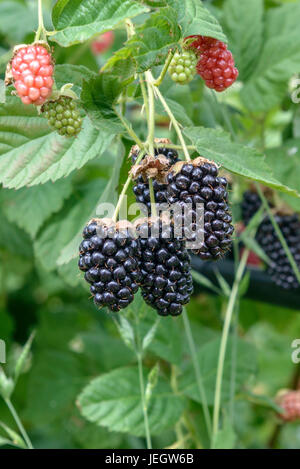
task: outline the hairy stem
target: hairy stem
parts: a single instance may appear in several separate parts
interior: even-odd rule
[[[142,74],[140,74],[139,77],[140,85],[142,93],[144,103],[145,111],[146,109],[146,114],[147,122],[149,122],[149,109],[148,98],[145,84],[144,79]]]
[[[29,437],[18,415],[16,410],[13,405],[10,399],[5,399],[5,402],[11,413],[19,429],[20,433],[21,433],[26,444],[28,448],[29,449],[33,449],[33,446]]]
[[[221,398],[223,375],[226,351],[228,339],[232,316],[237,297],[238,296],[239,286],[243,276],[249,253],[250,252],[246,249],[243,254],[239,265],[229,299],[225,315],[225,319],[222,333],[217,370],[215,394],[214,405],[213,422],[212,445],[214,448],[219,428],[219,422]]]
[[[200,369],[197,357],[196,348],[194,341],[190,324],[188,316],[185,307],[183,313],[183,319],[185,330],[194,369],[197,385],[201,400],[203,409],[204,416],[208,434],[211,438],[212,427],[211,423],[211,419],[208,406],[206,394]]]
[[[148,126],[148,132],[147,143],[149,147],[149,152],[151,156],[154,156],[154,143],[155,121],[155,108],[154,95],[153,88],[151,85],[151,80],[152,76],[150,71],[146,71],[148,72],[145,72],[145,77],[147,82],[148,98],[149,105]]]
[[[173,57],[174,53],[171,49],[168,54],[167,58],[160,75],[154,82],[154,85],[158,87],[159,86],[160,86],[166,74],[170,64]]]
[[[46,32],[43,19],[42,2],[42,0],[38,0],[38,22],[39,22],[35,37],[35,42],[40,40],[41,35],[42,36],[42,40],[46,40]]]
[[[126,120],[120,112],[116,109],[114,109],[118,117],[121,121],[130,137],[132,138],[139,147],[141,149],[145,148],[143,143],[139,138],[130,125],[129,126]]]

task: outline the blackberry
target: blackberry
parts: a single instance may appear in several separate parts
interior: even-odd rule
[[[174,235],[174,227],[171,225],[165,225],[160,221],[152,219],[148,219],[145,221],[141,221],[137,228],[141,251],[140,269],[142,277],[141,286],[142,295],[146,303],[156,310],[160,316],[177,316],[182,313],[183,305],[187,304],[190,300],[190,296],[193,290],[193,282],[191,274],[191,265],[189,256],[184,241],[176,239]]]
[[[231,223],[232,219],[228,203],[228,196],[227,187],[228,183],[226,178],[218,176],[218,168],[215,163],[209,161],[200,157],[188,163],[180,162],[172,167],[167,177],[168,189],[168,203],[172,205],[175,204],[176,210],[174,217],[175,226],[180,225],[180,229],[184,227],[184,238],[192,242],[195,241],[195,237],[201,236],[202,240],[198,241],[196,247],[192,247],[192,251],[196,254],[203,260],[219,260],[230,248],[232,243],[231,239],[234,229]],[[202,207],[202,214],[198,212],[199,207]],[[184,210],[184,218],[181,210]],[[200,214],[202,219],[198,220]]]
[[[99,307],[107,307],[112,311],[116,312],[128,306],[134,300],[134,294],[138,291],[140,283],[141,277],[138,260],[140,253],[139,245],[137,241],[134,237],[132,228],[128,222],[119,222],[115,224],[112,220],[104,219],[92,219],[83,230],[83,240],[80,245],[79,250],[79,260],[78,265],[80,270],[85,272],[85,280],[91,285],[90,290],[94,298],[94,303]]]
[[[133,188],[137,203],[141,204],[141,208],[149,217],[151,214],[151,209],[150,192],[149,185],[148,181],[145,181],[143,175],[139,175],[135,181]],[[153,179],[153,186],[154,192],[155,202],[159,204],[167,203],[167,185],[157,181],[156,179]],[[166,148],[161,148],[159,149],[155,149],[155,156],[158,156],[160,154],[164,155],[170,162],[170,167],[178,161],[178,155],[177,151],[172,149]],[[135,151],[132,152],[132,163],[136,163],[135,162],[138,156],[138,149],[135,146]]]
[[[244,221],[245,225],[248,225],[253,216],[255,215],[260,208],[262,204],[261,200],[258,194],[257,193],[250,190],[244,192],[241,206],[242,216],[242,220]]]
[[[299,288],[299,284],[292,268],[279,239],[269,218],[267,216],[259,227],[256,237],[257,241],[271,260],[271,264],[267,268],[267,273],[275,284],[280,287],[287,290],[295,289]],[[294,214],[290,215],[282,215],[276,214],[275,219],[283,234],[296,263],[300,269],[300,224],[298,215]]]
[[[60,96],[57,100],[53,101],[49,101],[42,106],[42,111],[47,119],[50,127],[55,130],[61,135],[68,137],[76,136],[80,132],[82,124],[82,119],[76,103],[73,99],[67,96]]]
[[[184,85],[192,81],[192,80],[196,74],[197,55],[195,53],[192,49],[185,49],[182,53],[178,52],[175,53],[172,59],[168,70],[172,80],[177,83]]]

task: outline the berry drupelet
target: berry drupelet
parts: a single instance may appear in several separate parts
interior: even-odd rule
[[[68,137],[76,136],[80,132],[82,124],[82,119],[75,100],[67,96],[60,96],[57,100],[53,101],[49,101],[42,106],[42,111],[47,119],[49,124],[52,129],[57,131],[61,135]]]
[[[152,218],[140,221],[137,227],[137,234],[139,237],[141,252],[140,269],[142,277],[141,286],[142,295],[146,303],[157,310],[158,314],[162,316],[177,316],[182,313],[183,305],[187,304],[190,300],[190,296],[193,290],[193,284],[192,277],[190,272],[191,268],[190,259],[185,247],[185,242],[175,239],[174,234],[174,230],[172,225],[165,225],[157,219]]]
[[[215,163],[209,161],[200,157],[188,163],[181,162],[174,165],[171,169],[167,177],[168,187],[168,200],[169,204],[178,204],[184,211],[184,218],[181,212],[174,216],[175,227],[179,225],[184,229],[184,235],[187,240],[193,241],[195,234],[201,235],[202,241],[196,248],[192,248],[193,252],[198,255],[203,260],[219,260],[230,248],[232,243],[231,239],[234,229],[231,223],[232,219],[228,203],[227,180],[226,178],[218,176],[218,168]],[[202,207],[201,219],[199,220],[198,207]]]
[[[133,189],[136,198],[136,202],[140,204],[143,210],[149,217],[151,214],[151,209],[150,192],[149,185],[148,181],[144,179],[143,175],[139,175],[134,184]],[[153,185],[155,201],[156,203],[161,204],[167,203],[167,188],[166,184],[159,182],[155,179],[153,179]],[[178,161],[178,155],[177,151],[172,149],[166,148],[161,148],[159,149],[155,149],[155,156],[158,156],[160,154],[165,156],[169,161],[169,165],[170,167]],[[136,163],[135,162],[138,156],[138,150],[132,153],[132,163]]]
[[[276,285],[287,290],[299,288],[299,284],[292,268],[279,239],[269,218],[267,216],[259,227],[256,237],[257,241],[270,259],[271,263],[266,270],[268,274]],[[300,267],[300,224],[298,215],[294,214],[290,215],[284,215],[276,214],[275,219],[284,236],[290,250],[299,269]]]
[[[138,291],[141,278],[138,261],[140,255],[139,244],[134,238],[134,232],[129,222],[123,221],[116,223],[109,219],[92,219],[83,230],[83,240],[80,245],[79,250],[79,260],[78,265],[80,270],[85,272],[85,280],[91,285],[90,290],[94,298],[95,304],[99,307],[107,307],[112,311],[116,312],[128,306],[134,300],[134,294]]]
[[[187,84],[192,81],[192,80],[196,74],[197,55],[195,53],[192,49],[186,49],[181,53],[177,51],[174,55],[170,63],[169,69],[168,69],[171,79],[175,82],[183,85]]]

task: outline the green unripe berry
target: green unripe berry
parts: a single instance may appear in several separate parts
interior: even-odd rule
[[[67,96],[61,96],[55,101],[51,101],[44,104],[42,108],[44,115],[48,120],[48,124],[52,129],[57,131],[61,135],[65,135],[63,136],[69,137],[77,135],[80,131],[82,126],[82,119],[79,111],[77,107],[77,103],[71,98]]]
[[[196,66],[198,59],[194,51],[190,49],[185,49],[181,53],[177,51],[174,55],[171,61],[169,68],[169,73],[173,81],[182,85],[187,84],[193,79],[196,73]]]

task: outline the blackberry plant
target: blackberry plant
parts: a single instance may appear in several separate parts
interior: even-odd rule
[[[76,103],[72,97],[66,96],[61,95],[57,100],[53,100],[49,101],[42,106],[42,111],[47,119],[49,124],[52,129],[57,131],[61,135],[68,137],[76,136],[80,132],[82,124],[82,119]]]

